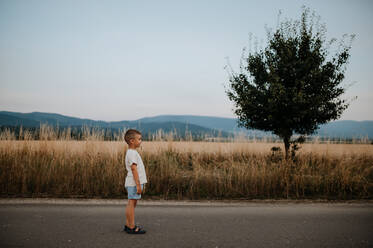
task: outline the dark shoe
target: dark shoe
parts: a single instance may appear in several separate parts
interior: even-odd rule
[[[141,228],[137,226],[135,226],[135,227],[131,229],[132,228],[127,227],[126,233],[127,232],[129,234],[144,234],[147,232]]]
[[[123,229],[123,231],[127,232],[127,230],[131,229],[129,227],[125,225]]]

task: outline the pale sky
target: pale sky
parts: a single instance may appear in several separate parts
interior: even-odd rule
[[[358,97],[340,119],[349,120],[373,120],[373,86],[372,82],[373,34],[373,1],[367,0],[325,0],[219,1],[132,1],[26,0],[0,0],[0,111],[31,112],[35,111],[57,113],[70,116],[109,121],[130,120],[164,114],[183,114],[228,117],[235,117],[232,110],[233,105],[226,96],[224,86],[228,84],[228,73],[224,68],[227,56],[234,69],[238,68],[243,47],[249,45],[249,32],[266,42],[265,26],[276,27],[279,9],[284,17],[298,19],[301,13],[301,6],[305,4],[321,16],[321,21],[326,24],[328,37],[341,38],[344,33],[357,35],[352,47],[350,61],[347,67],[345,84],[355,83],[347,91],[345,98]]]

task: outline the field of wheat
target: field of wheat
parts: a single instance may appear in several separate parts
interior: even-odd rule
[[[146,167],[148,182],[143,198],[172,199],[342,199],[373,199],[373,144],[326,144],[312,143],[304,144],[293,159],[285,160],[282,153],[270,151],[272,146],[282,147],[282,143],[256,142],[184,142],[168,141],[156,142],[144,142],[139,150]],[[124,184],[126,173],[124,162],[126,147],[124,141],[101,141],[92,139],[83,141],[69,140],[0,140],[0,191],[2,197],[77,197],[126,198]]]

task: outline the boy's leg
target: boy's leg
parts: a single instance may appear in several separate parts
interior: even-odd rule
[[[129,199],[128,202],[126,209],[126,225],[130,228],[134,228],[135,226],[135,219],[134,221],[135,215],[135,209],[137,201],[138,200],[133,199]]]

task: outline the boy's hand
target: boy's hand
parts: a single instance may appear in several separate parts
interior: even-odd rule
[[[142,192],[141,185],[137,185],[137,194],[141,194]]]

